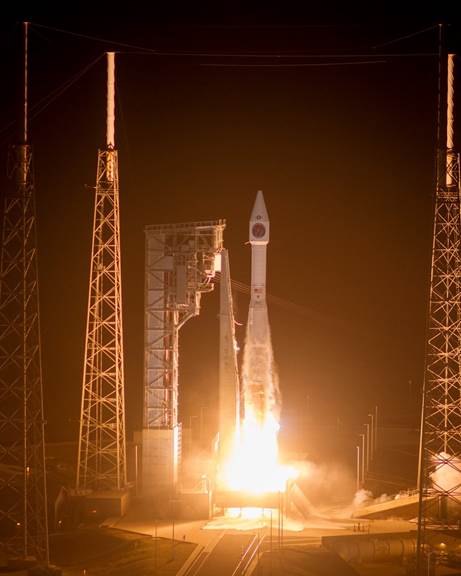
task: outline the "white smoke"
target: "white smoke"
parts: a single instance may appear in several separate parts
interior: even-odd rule
[[[433,457],[433,463],[435,466],[435,470],[430,476],[435,488],[447,492],[459,491],[459,487],[461,486],[461,461],[459,457],[452,456],[445,452],[442,452]]]
[[[293,464],[300,473],[297,482],[306,498],[303,502],[296,494],[298,508],[305,518],[342,519],[349,519],[361,508],[378,504],[400,497],[384,493],[374,498],[372,491],[362,488],[356,491],[356,479],[351,473],[349,469],[337,464],[321,464],[306,461]]]
[[[349,505],[354,496],[355,488],[355,479],[348,468],[336,463],[317,463],[310,461],[295,462],[293,465],[298,471],[299,475],[297,482],[312,504],[318,509]]]
[[[255,309],[250,307],[245,340],[242,369],[242,385],[245,411],[251,410],[260,417],[264,417],[268,414],[272,414],[278,422],[280,411],[280,394],[277,373],[275,367],[268,313],[266,307]]]
[[[372,492],[368,490],[362,488],[357,491],[354,496],[352,504],[352,509],[356,509],[369,504],[374,503],[374,500]]]

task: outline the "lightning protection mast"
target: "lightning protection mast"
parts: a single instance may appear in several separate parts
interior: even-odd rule
[[[85,352],[76,486],[77,490],[120,490],[126,486],[126,453],[125,430],[122,308],[120,245],[119,190],[117,152],[115,148],[115,68],[114,53],[107,53],[107,137],[105,150],[99,150],[95,199]]]
[[[32,150],[28,140],[28,25],[27,21],[24,26],[24,101],[23,142],[9,149],[9,176],[11,184],[5,192],[3,202],[0,265],[0,556],[3,549],[8,557],[22,558],[33,557],[39,561],[48,563],[48,544],[42,377],[36,229],[35,191],[32,164]]]
[[[435,203],[428,326],[419,472],[420,495],[418,524],[417,565],[417,575],[427,574],[431,563],[436,561],[441,550],[433,543],[439,529],[459,528],[459,511],[461,504],[461,414],[460,339],[461,319],[460,246],[461,232],[460,209],[460,180],[459,157],[454,148],[453,119],[454,73],[454,55],[450,53],[448,57],[447,85],[446,146],[438,152],[437,185]],[[442,123],[439,117],[439,148],[442,141]]]

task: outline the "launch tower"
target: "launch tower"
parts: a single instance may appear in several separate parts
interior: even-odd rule
[[[454,150],[453,118],[454,55],[448,55],[447,92],[446,147],[439,151],[437,183],[434,218],[431,277],[422,424],[419,476],[420,500],[418,535],[417,574],[428,573],[425,564],[431,555],[430,529],[458,527],[461,502],[461,378],[460,374],[461,286],[460,280],[461,258],[460,181],[459,156]],[[439,145],[443,140],[441,132],[443,123],[439,121]]]
[[[119,490],[126,486],[126,464],[123,345],[119,197],[118,160],[114,137],[115,71],[114,53],[108,53],[107,124],[107,135],[106,148],[98,153],[97,179],[96,184],[86,337],[76,485],[77,489],[106,490],[114,489]]]
[[[5,191],[3,203],[0,266],[0,551],[3,547],[8,556],[21,558],[32,557],[44,562],[48,561],[47,507],[45,473],[44,430],[40,328],[35,195],[32,162],[32,151],[28,138],[27,58],[28,38],[28,23],[25,23],[24,123],[23,142],[9,149],[9,177],[12,185]]]

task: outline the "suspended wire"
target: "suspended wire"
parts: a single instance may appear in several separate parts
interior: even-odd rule
[[[47,95],[38,101],[31,109],[34,113],[30,116],[33,118],[40,114],[44,110],[54,101],[58,98],[89,71],[104,55],[104,53],[100,53],[96,58],[77,73]]]
[[[193,57],[216,58],[284,58],[288,59],[293,58],[307,58],[311,59],[338,58],[359,58],[376,57],[376,53],[305,53],[295,52],[291,53],[269,52],[262,53],[258,52],[203,52],[187,50],[168,51],[151,48],[113,40],[96,36],[84,34],[33,22],[31,26],[39,27],[45,29],[51,30],[59,33],[93,41],[132,49],[135,51],[123,51],[122,54],[139,55],[147,55],[171,57]],[[436,55],[437,53],[427,52],[417,53],[400,53],[380,54],[381,57],[423,57]]]
[[[85,73],[89,71],[104,55],[103,52],[92,61],[71,77],[66,80],[59,86],[43,97],[30,107],[30,119],[35,118],[74,84],[83,77]],[[0,130],[0,134],[4,133],[17,123],[19,119],[14,119],[3,126]]]
[[[29,27],[32,33],[34,34],[43,41],[49,44],[51,43],[51,42],[50,38],[35,28],[31,26],[31,23],[29,23]]]
[[[160,56],[173,57],[180,57],[184,56],[189,57],[224,58],[266,59],[302,59],[355,58],[375,58],[378,56],[385,58],[400,57],[432,57],[437,56],[437,52],[401,53],[378,53],[374,52],[366,53],[318,53],[314,54],[302,53],[230,53],[182,52],[170,52],[156,51],[151,54],[144,52],[134,52],[122,51],[118,54],[127,55]]]
[[[112,40],[94,36],[71,31],[55,27],[45,25],[34,22],[30,24],[33,25],[32,26],[50,30],[67,35],[77,37],[82,39],[91,40],[97,42],[101,42],[118,46],[140,50],[148,52],[155,52],[155,50],[148,48],[140,46],[122,42]]]
[[[152,54],[145,50],[141,51],[120,51],[119,54],[126,55],[160,56],[173,57],[179,57],[230,58],[261,59],[313,59],[344,58],[367,58],[380,56],[381,57],[430,57],[437,56],[437,52],[430,52],[396,53],[398,52],[386,53],[367,52],[359,53],[300,53],[268,53],[245,53],[225,52],[227,53],[215,52],[173,51],[167,51],[151,50]]]
[[[375,49],[390,45],[422,34],[435,29],[439,25],[434,25],[424,29],[411,33],[407,35],[403,36],[372,46],[373,49]]]
[[[368,61],[358,61],[340,62],[318,63],[298,63],[276,64],[245,64],[233,63],[229,64],[217,63],[201,63],[200,66],[205,67],[239,68],[289,68],[312,67],[320,67],[343,66],[358,65],[377,64],[386,63],[386,60],[372,60]]]
[[[191,25],[193,28],[204,29],[249,29],[293,29],[334,28],[340,28],[344,26],[343,24],[212,24],[208,25],[204,24]],[[352,27],[355,25],[348,25],[348,27]],[[357,26],[361,26],[358,23]]]
[[[336,54],[330,53],[319,54],[301,53],[235,53],[180,51],[161,51],[146,47],[108,39],[33,22],[29,27],[44,29],[79,38],[136,50],[135,52],[122,51],[122,54],[150,55],[172,57],[240,58],[269,59],[285,59],[366,58],[372,54],[361,53]],[[365,60],[363,61],[307,63],[271,63],[267,64],[257,63],[248,64],[200,63],[201,67],[242,68],[281,68],[326,67],[345,65],[382,64],[387,60]],[[102,58],[103,52],[98,57],[73,76],[40,100],[31,107],[31,118],[35,118],[77,81]],[[380,54],[381,58],[396,57],[422,57],[439,55],[437,53],[422,52],[424,53],[394,53]],[[401,37],[391,41],[373,46],[373,49],[424,33],[436,27],[436,25]],[[12,120],[0,129],[1,135],[16,124],[17,120]]]
[[[314,312],[303,306],[277,296],[267,294],[267,301],[277,306],[301,315],[310,317],[314,316]],[[251,294],[251,286],[237,280],[231,279],[231,287],[236,291],[245,294]],[[221,275],[218,271],[215,277],[218,283],[221,281]]]

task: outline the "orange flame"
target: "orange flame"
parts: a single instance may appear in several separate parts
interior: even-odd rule
[[[234,445],[229,458],[225,461],[221,471],[221,483],[225,489],[233,491],[242,491],[254,494],[261,494],[271,492],[285,492],[287,480],[296,478],[297,472],[293,468],[279,464],[278,458],[278,440],[279,424],[273,414],[269,412],[260,422],[254,411],[250,407],[247,411],[240,432],[235,435]]]

